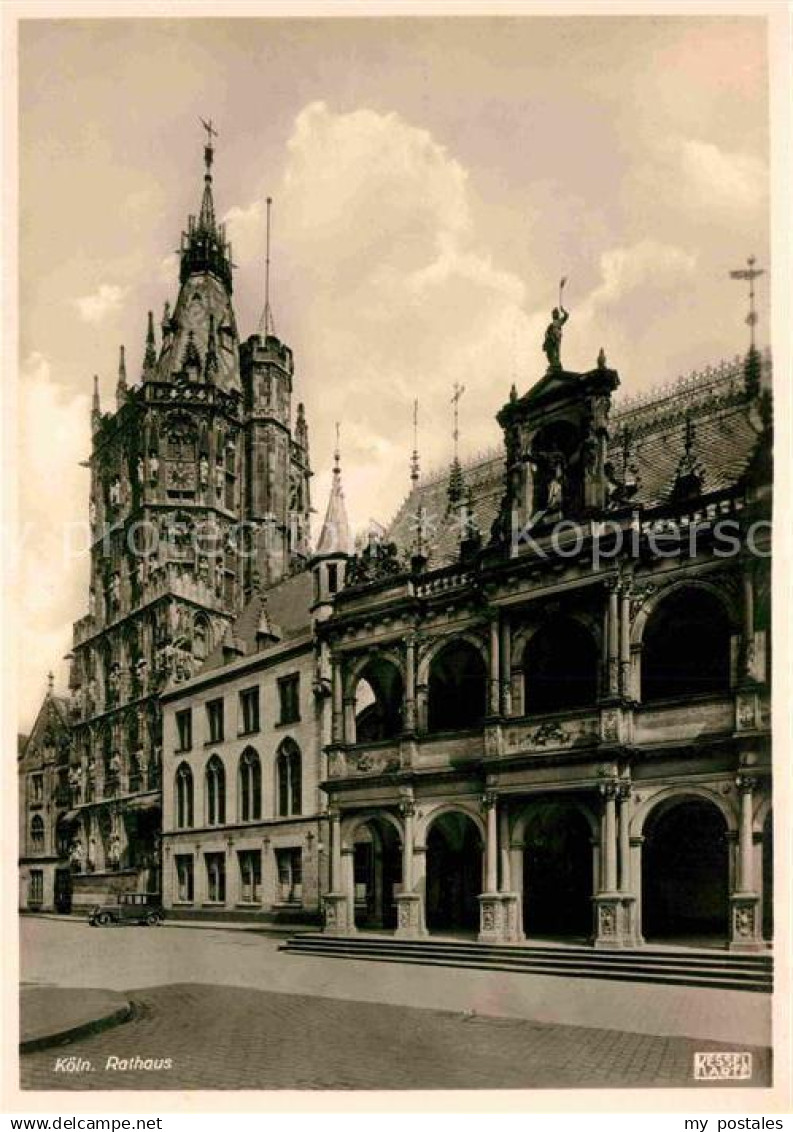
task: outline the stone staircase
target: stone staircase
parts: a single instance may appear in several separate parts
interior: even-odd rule
[[[738,954],[725,951],[663,948],[648,946],[632,951],[604,951],[582,946],[544,944],[496,945],[437,938],[407,940],[381,935],[332,936],[307,932],[290,938],[279,949],[292,953],[330,958],[389,962],[500,971],[572,978],[593,978],[667,985],[705,987],[771,993],[773,986],[773,964],[771,954]]]

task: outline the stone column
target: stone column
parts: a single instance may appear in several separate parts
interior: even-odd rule
[[[512,715],[513,708],[512,699],[512,645],[511,622],[507,613],[502,615],[500,639],[501,651],[500,673],[501,681],[501,711],[503,715],[508,717]]]
[[[405,673],[405,704],[404,731],[411,733],[415,732],[417,724],[416,697],[416,682],[415,659],[416,642],[414,634],[409,634],[405,641],[406,668]]]
[[[635,945],[637,941],[636,918],[636,900],[632,882],[631,858],[630,823],[632,809],[631,800],[631,786],[629,782],[623,782],[619,786],[618,861],[618,886],[621,897],[621,931],[623,946]]]
[[[623,586],[622,590],[620,616],[620,650],[619,654],[620,686],[621,695],[626,699],[632,699],[630,628],[631,624],[630,611],[631,606],[630,591],[628,586]]]
[[[490,678],[489,715],[498,716],[501,712],[500,646],[500,640],[499,617],[497,612],[490,618],[489,657],[489,674]]]
[[[330,846],[330,890],[324,897],[324,930],[327,934],[342,935],[349,934],[355,930],[354,919],[354,887],[351,898],[345,888],[346,877],[342,855],[341,816],[339,810],[334,808],[330,812],[329,834]]]
[[[416,807],[412,794],[403,798],[400,807],[404,825],[402,860],[402,891],[394,898],[397,905],[397,921],[396,936],[404,938],[413,938],[427,934],[424,919],[423,899],[421,893],[415,891],[414,862],[415,817]]]
[[[343,676],[341,663],[338,658],[332,658],[331,662],[332,684],[332,744],[340,744],[344,742],[343,725]]]
[[[595,898],[595,925],[594,946],[604,948],[622,947],[623,943],[622,930],[622,904],[617,887],[617,840],[616,799],[619,787],[615,780],[600,783],[600,793],[602,798],[601,833],[600,889]]]
[[[755,660],[754,637],[754,586],[751,565],[747,564],[743,568],[742,580],[743,602],[743,621],[742,634],[743,638],[741,654],[741,667],[740,676],[746,679],[751,679],[754,675]]]
[[[619,688],[618,680],[619,672],[618,660],[619,646],[619,584],[615,579],[608,583],[609,590],[608,613],[608,696],[613,697],[618,696]]]
[[[357,742],[355,715],[355,699],[354,695],[350,695],[343,698],[343,741],[347,744],[353,744]]]
[[[485,891],[479,896],[480,908],[480,930],[478,938],[480,942],[501,943],[516,940],[519,927],[517,920],[517,899],[515,894],[498,890],[499,831],[497,794],[488,790],[481,800],[486,819],[485,870]]]
[[[759,897],[754,887],[753,800],[753,791],[757,782],[752,778],[739,773],[736,782],[740,797],[739,827],[735,876],[735,889],[731,895],[731,909],[730,950],[757,950],[762,947],[761,928],[759,913]]]

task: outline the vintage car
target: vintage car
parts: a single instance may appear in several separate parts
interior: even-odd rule
[[[103,926],[113,923],[135,923],[156,926],[162,923],[163,913],[161,899],[158,894],[136,893],[124,893],[118,895],[116,903],[103,904],[94,906],[89,915],[89,923],[93,926]]]

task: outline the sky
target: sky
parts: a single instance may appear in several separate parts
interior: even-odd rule
[[[495,416],[514,382],[522,394],[545,372],[541,343],[562,275],[568,311],[561,359],[569,370],[591,369],[602,345],[627,394],[641,392],[746,350],[746,288],[728,277],[751,253],[768,266],[768,116],[765,23],[760,17],[500,17],[492,18],[23,20],[20,25],[19,152],[20,182],[20,609],[25,645],[19,664],[20,728],[30,726],[52,668],[64,689],[72,621],[87,611],[87,560],[73,525],[85,521],[88,498],[89,411],[93,375],[98,373],[104,409],[112,405],[120,343],[126,346],[129,380],[140,378],[147,313],[177,299],[179,233],[200,204],[203,139],[199,115],[216,123],[215,204],[233,242],[236,309],[241,337],[256,331],[264,301],[265,197],[273,196],[271,296],[276,332],[295,350],[295,401],[305,401],[310,433],[317,521],[325,513],[336,420],[341,421],[342,477],[353,527],[391,519],[408,490],[414,398],[419,398],[419,449],[424,473],[447,466],[452,454],[451,394],[460,382],[460,455],[472,455],[501,443]],[[760,342],[767,342],[768,292],[759,280]]]

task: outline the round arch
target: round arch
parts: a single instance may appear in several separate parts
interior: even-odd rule
[[[445,814],[458,812],[471,819],[477,828],[484,845],[486,838],[486,829],[484,821],[475,803],[467,805],[463,802],[440,803],[433,810],[423,812],[423,816],[419,817],[416,823],[415,834],[415,843],[418,848],[426,848],[426,839],[431,827],[437,818]]]
[[[725,943],[729,934],[730,832],[724,808],[711,797],[684,789],[653,800],[655,804],[646,811],[642,823],[643,830],[641,884],[642,933],[647,940],[671,940],[701,943],[708,941]]]
[[[642,605],[635,618],[631,632],[631,646],[641,646],[647,622],[662,603],[672,596],[686,590],[704,592],[714,598],[722,605],[729,625],[732,632],[737,632],[740,627],[740,614],[733,599],[721,588],[708,580],[691,578],[678,580],[670,583],[648,598]]]
[[[427,730],[431,732],[465,730],[481,726],[487,711],[488,662],[479,643],[474,643],[463,635],[454,635],[432,654],[427,677]]]
[[[453,631],[434,637],[419,650],[417,669],[417,684],[426,685],[429,680],[430,668],[437,655],[450,644],[456,641],[465,642],[477,650],[487,669],[488,663],[488,651],[487,644],[483,636],[471,630]]]
[[[728,833],[737,832],[738,818],[736,810],[716,788],[695,784],[675,784],[657,790],[639,803],[634,811],[630,825],[630,837],[639,837],[643,835],[644,827],[648,817],[659,804],[673,800],[681,801],[687,799],[709,801],[719,809],[725,821]]]
[[[481,825],[466,808],[451,806],[435,810],[424,828],[426,852],[425,909],[427,926],[430,931],[477,931],[479,927],[479,897],[484,888],[483,871],[484,847]]]
[[[392,826],[401,842],[404,836],[404,830],[401,822],[394,814],[387,810],[373,809],[358,812],[342,818],[341,825],[341,831],[342,849],[349,851],[354,845],[354,836],[359,827],[375,820],[381,820]]]
[[[344,696],[348,698],[354,696],[357,683],[366,669],[378,661],[392,664],[399,672],[404,681],[405,675],[405,664],[404,659],[398,650],[389,648],[377,648],[357,655],[345,667],[343,683]]]
[[[527,831],[543,802],[539,799],[527,801],[515,817],[510,829],[510,845],[514,848],[522,848],[525,843]],[[600,834],[599,819],[589,805],[578,798],[569,798],[564,795],[560,795],[554,799],[579,811],[587,821],[592,839],[598,841]]]

